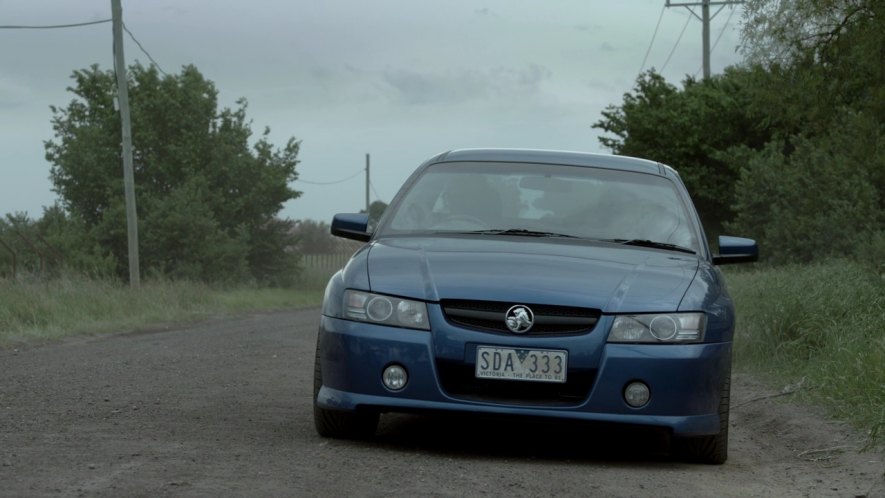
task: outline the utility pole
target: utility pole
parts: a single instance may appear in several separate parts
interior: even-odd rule
[[[701,8],[702,12],[702,40],[703,62],[703,78],[707,79],[711,76],[710,57],[710,5],[709,0],[703,0]]]
[[[697,18],[702,21],[703,76],[705,80],[711,76],[710,59],[710,21],[727,5],[735,5],[744,3],[744,0],[727,0],[721,1],[701,0],[700,2],[684,3],[673,3],[669,0],[666,0],[666,7],[676,7],[683,6]],[[689,7],[701,6],[701,16],[699,16]],[[710,6],[721,6],[711,17],[710,13]]]
[[[121,0],[111,0],[112,12],[114,61],[120,112],[122,133],[122,157],[123,161],[125,202],[127,222],[130,288],[138,288],[140,284],[138,241],[137,216],[135,200],[131,129],[128,96],[128,83],[124,58],[123,46],[122,13]]]
[[[368,152],[366,155],[366,164],[365,171],[366,175],[365,192],[366,213],[369,214],[370,202],[370,155]]]

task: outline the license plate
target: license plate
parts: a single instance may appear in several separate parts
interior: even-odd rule
[[[487,379],[515,380],[541,382],[565,383],[567,370],[567,351],[561,350],[549,350],[505,348],[478,346],[476,353],[476,361],[475,378]]]

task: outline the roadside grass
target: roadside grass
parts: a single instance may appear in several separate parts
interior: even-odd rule
[[[793,385],[796,398],[826,407],[837,419],[845,420],[868,432],[871,445],[885,443],[885,278],[870,266],[842,260],[818,264],[728,271],[727,279],[739,313],[735,341],[735,365],[738,370],[750,372],[780,387]],[[130,331],[162,324],[203,319],[221,314],[301,308],[321,305],[323,288],[335,265],[307,265],[297,289],[237,287],[224,289],[187,281],[147,280],[136,290],[130,290],[123,282],[69,276],[48,280],[0,281],[0,347],[47,342],[70,336]]]
[[[182,281],[152,280],[143,281],[139,289],[131,290],[122,282],[111,280],[96,280],[78,276],[65,276],[47,280],[16,281],[0,280],[0,347],[46,342],[69,336],[129,331],[166,323],[196,320],[228,313],[277,310],[320,306],[324,288],[314,283],[294,289],[236,287],[220,288],[198,283]]]
[[[738,320],[735,339],[735,364],[737,369],[754,373],[779,387],[792,386],[798,399],[825,407],[837,419],[848,421],[869,434],[869,444],[877,445],[885,442],[885,278],[870,266],[846,261],[832,261],[813,265],[800,265],[729,272],[726,278],[737,308]]]

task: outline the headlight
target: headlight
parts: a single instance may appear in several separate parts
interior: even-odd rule
[[[429,330],[426,304],[422,302],[404,299],[361,291],[347,290],[344,293],[344,318],[353,320],[390,325],[394,326]]]
[[[615,318],[607,342],[646,343],[674,343],[699,342],[703,340],[705,324],[705,315],[701,313],[675,313],[671,314],[621,315]]]

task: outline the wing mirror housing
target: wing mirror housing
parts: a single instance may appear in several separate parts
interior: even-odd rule
[[[719,244],[719,254],[713,256],[713,264],[717,265],[754,262],[758,260],[758,246],[755,240],[746,238],[727,236],[719,236],[718,240]]]
[[[330,230],[332,235],[344,238],[365,242],[369,241],[372,234],[368,232],[369,215],[365,213],[349,213],[345,214],[336,214],[333,218]]]

